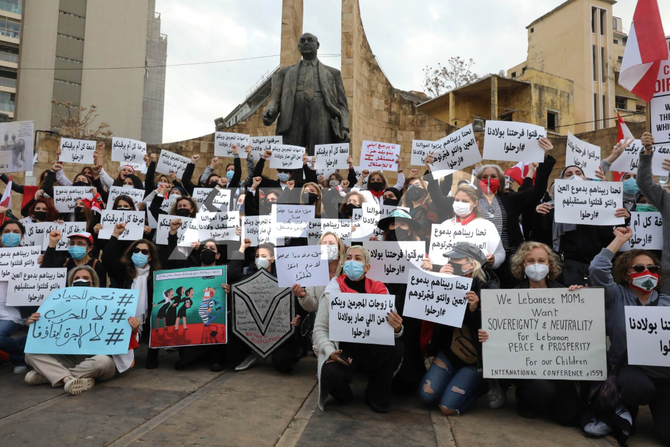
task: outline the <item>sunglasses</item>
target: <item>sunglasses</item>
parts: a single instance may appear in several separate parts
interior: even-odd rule
[[[149,255],[150,251],[148,249],[144,249],[134,248],[133,251],[133,253],[141,253],[145,255]]]
[[[656,265],[650,265],[636,264],[631,267],[635,272],[640,273],[645,272],[643,271],[648,270],[650,273],[655,274],[659,272],[661,268],[660,266]]]

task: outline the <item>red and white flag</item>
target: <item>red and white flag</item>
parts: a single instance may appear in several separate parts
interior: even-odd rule
[[[519,185],[523,185],[522,184],[529,171],[529,167],[530,163],[524,162],[519,162],[514,166],[505,171],[504,176],[508,177]],[[533,183],[535,180],[534,176]]]
[[[617,120],[617,124],[618,132],[617,141],[622,141],[620,140],[631,138],[629,139],[634,139],[633,135],[627,126],[623,119],[619,113],[617,113],[618,118]]]
[[[9,180],[7,183],[6,187],[2,196],[0,199],[0,207],[4,207],[11,210],[12,206],[12,197],[11,193],[12,189],[13,175],[10,175]]]
[[[638,0],[625,49],[619,80],[620,85],[649,103],[655,93],[655,85],[662,61],[668,60],[668,50],[659,10],[657,0]]]

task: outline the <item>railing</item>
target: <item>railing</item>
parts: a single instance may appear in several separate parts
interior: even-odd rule
[[[18,55],[13,54],[9,53],[4,53],[0,52],[0,60],[3,60],[9,62],[18,63]]]
[[[0,86],[12,87],[15,88],[16,86],[16,79],[15,79],[0,77]]]
[[[279,65],[273,69],[263,74],[259,81],[256,82],[246,93],[246,98],[248,99],[251,94],[259,87],[279,69]]]
[[[10,37],[11,38],[15,39],[19,39],[20,33],[16,31],[13,31],[5,29],[0,29],[0,36]]]
[[[166,41],[168,37],[168,35],[166,34],[161,33],[160,36],[160,40],[162,41]]]
[[[6,103],[0,102],[0,111],[11,112],[13,113],[14,111],[14,107],[15,107],[14,103]]]

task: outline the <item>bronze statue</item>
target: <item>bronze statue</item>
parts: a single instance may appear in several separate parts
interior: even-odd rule
[[[309,155],[314,155],[314,145],[349,142],[349,114],[344,87],[339,70],[322,64],[317,58],[319,43],[317,37],[306,32],[301,37],[298,45],[303,59],[297,64],[280,70],[273,80],[273,90],[268,104],[263,113],[263,121],[266,126],[271,125],[278,116],[276,133],[283,136],[283,144],[292,145],[305,147]]]

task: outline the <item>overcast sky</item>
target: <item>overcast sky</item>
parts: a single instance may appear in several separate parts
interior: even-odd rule
[[[527,53],[527,36],[525,27],[532,21],[561,4],[563,0],[360,0],[362,19],[370,45],[387,77],[395,87],[405,90],[421,90],[424,66],[446,61],[453,56],[475,59],[474,71],[480,75],[506,70],[524,61]],[[162,14],[162,32],[168,35],[168,64],[175,64],[278,55],[280,50],[281,0],[157,0],[156,10]],[[279,65],[279,56],[254,60],[194,66],[167,67],[163,142],[187,140],[214,132],[214,118],[224,117],[246,98],[247,92],[267,73]],[[303,30],[317,35],[321,43],[320,58],[324,63],[340,68],[340,58],[325,55],[339,55],[341,51],[341,0],[304,0],[304,17]],[[614,7],[614,15],[623,18],[625,32],[630,27],[636,0],[620,0]],[[666,33],[670,35],[670,1],[658,0]]]

